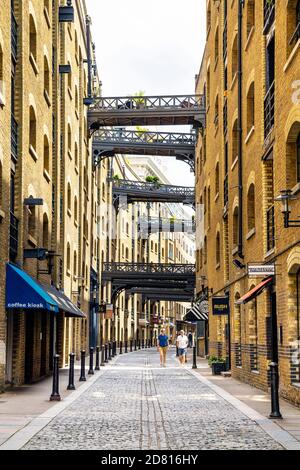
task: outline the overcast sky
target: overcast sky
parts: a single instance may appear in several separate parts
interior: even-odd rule
[[[126,96],[143,90],[147,95],[166,94],[194,94],[195,76],[199,69],[205,42],[205,0],[152,0],[147,2],[142,0],[86,0],[89,13],[92,19],[93,39],[96,45],[97,61],[100,77],[103,83],[103,96]],[[194,185],[194,180],[187,164],[165,157],[164,164],[167,168],[170,179],[175,184]],[[183,130],[177,127],[175,131],[179,132]]]

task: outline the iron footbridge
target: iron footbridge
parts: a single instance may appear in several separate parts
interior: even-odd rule
[[[88,123],[91,131],[99,129],[101,127],[112,127],[121,126],[128,127],[132,126],[187,125],[192,125],[194,128],[205,127],[205,99],[204,95],[181,95],[179,96],[169,95],[167,96],[144,96],[110,97],[99,97],[93,98],[93,102],[89,108],[88,115]]]

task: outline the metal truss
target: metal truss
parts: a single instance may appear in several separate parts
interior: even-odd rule
[[[138,281],[142,280],[145,286],[145,278],[150,284],[158,280],[162,280],[177,282],[189,283],[190,281],[194,281],[196,269],[194,264],[177,264],[155,263],[130,263],[104,262],[102,269],[102,277],[103,281],[115,279],[124,279],[128,282],[131,278]],[[137,283],[135,287],[139,287]],[[161,287],[160,283],[157,287]]]
[[[205,127],[205,99],[204,95],[184,95],[178,96],[140,96],[118,97],[103,97],[95,98],[88,112],[88,120],[90,129],[98,129],[102,127],[147,125],[145,126],[168,125],[192,125],[196,128]]]
[[[161,202],[178,203],[189,204],[193,206],[195,205],[195,188],[189,187],[169,185],[165,185],[160,183],[151,183],[138,181],[120,180],[113,180],[113,200],[115,205],[118,206],[121,198],[126,198],[128,204],[135,202]]]
[[[148,218],[140,219],[138,223],[138,232],[151,234],[156,233],[173,233],[178,232],[187,233],[191,234],[196,232],[196,228],[194,220],[190,220],[163,218],[152,218]]]

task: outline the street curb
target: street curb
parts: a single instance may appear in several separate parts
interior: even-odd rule
[[[100,372],[96,371],[94,376],[89,376],[88,380],[77,390],[69,394],[66,398],[59,402],[48,410],[35,418],[24,427],[15,433],[0,446],[0,451],[5,450],[19,450],[26,445],[26,443],[46,426],[59,414],[69,406],[85,392],[108,370],[116,363],[120,356],[118,355],[110,361],[105,367],[101,366]]]
[[[201,373],[194,371],[185,366],[185,370],[211,389],[220,396],[250,419],[255,422],[268,434],[286,450],[300,450],[300,442],[289,433],[281,428],[279,425],[262,415],[258,412],[250,407],[234,396],[217,385],[213,384],[210,380],[202,376]]]

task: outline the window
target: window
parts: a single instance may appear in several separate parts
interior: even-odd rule
[[[211,199],[210,194],[211,194],[210,190],[210,186],[208,189],[207,196],[207,204],[208,220],[208,228],[210,227],[211,219]]]
[[[69,273],[71,269],[71,257],[70,244],[68,241],[67,246],[67,273]]]
[[[255,23],[255,0],[248,0],[247,7],[247,36],[249,36],[251,32],[254,27]]]
[[[254,184],[251,184],[248,191],[247,200],[247,210],[248,228],[248,232],[253,229],[255,228],[255,189]]]
[[[216,236],[216,265],[219,266],[220,264],[221,259],[221,255],[220,238],[220,233],[218,232]]]
[[[71,187],[70,183],[68,183],[67,190],[67,208],[70,213],[71,211]]]
[[[219,162],[217,162],[215,170],[215,195],[217,195],[219,194],[220,186],[220,181],[219,166]]]
[[[36,124],[36,116],[34,108],[31,106],[30,105],[29,112],[29,145],[32,151],[33,149],[36,154],[37,143]]]
[[[31,237],[35,238],[36,224],[36,206],[29,206],[28,209],[28,233]],[[30,196],[30,198],[33,198],[33,196]]]
[[[211,26],[211,3],[209,2],[207,9],[207,34],[209,33]]]
[[[249,134],[249,133],[254,126],[255,120],[255,101],[254,86],[254,82],[252,82],[247,95],[247,134]]]
[[[30,34],[29,43],[29,52],[30,58],[34,60],[35,64],[37,63],[37,35],[35,23],[32,15],[30,15],[29,20],[29,36]]]
[[[218,26],[216,31],[215,38],[215,65],[217,64],[219,56],[219,29]]]
[[[48,176],[50,172],[50,156],[49,141],[47,136],[45,134],[44,136],[44,156],[43,154],[44,162],[44,171],[48,172],[47,173]]]
[[[49,247],[49,222],[47,214],[45,213],[43,216],[43,248],[48,249]]]
[[[70,93],[72,90],[72,68],[68,74],[68,87]],[[71,68],[70,62],[68,62],[68,64],[70,67]]]
[[[232,131],[232,162],[233,164],[238,156],[238,121],[236,118],[236,122],[235,120],[234,125]]]
[[[72,133],[70,124],[68,124],[68,135],[67,139],[68,145],[68,153],[70,157],[72,154]]]
[[[46,56],[44,56],[44,92],[45,92],[48,99],[49,101],[50,97],[50,76],[48,60]]]
[[[74,150],[75,160],[75,167],[78,168],[78,145],[76,141],[75,144]]]
[[[237,36],[236,34],[234,41],[232,49],[232,81],[233,81],[237,73],[238,69],[238,53],[237,40]]]
[[[215,127],[218,127],[219,121],[219,97],[217,94],[215,101],[215,115],[214,119]]]
[[[75,222],[78,222],[78,200],[76,195],[74,198],[74,218]]]
[[[74,276],[77,276],[77,253],[78,252],[74,251],[73,260],[73,272]]]
[[[239,226],[238,219],[238,207],[235,207],[233,214],[233,248],[237,247],[238,243],[238,224]]]
[[[300,38],[300,0],[289,0],[287,7],[287,57],[291,53],[295,45]]]

